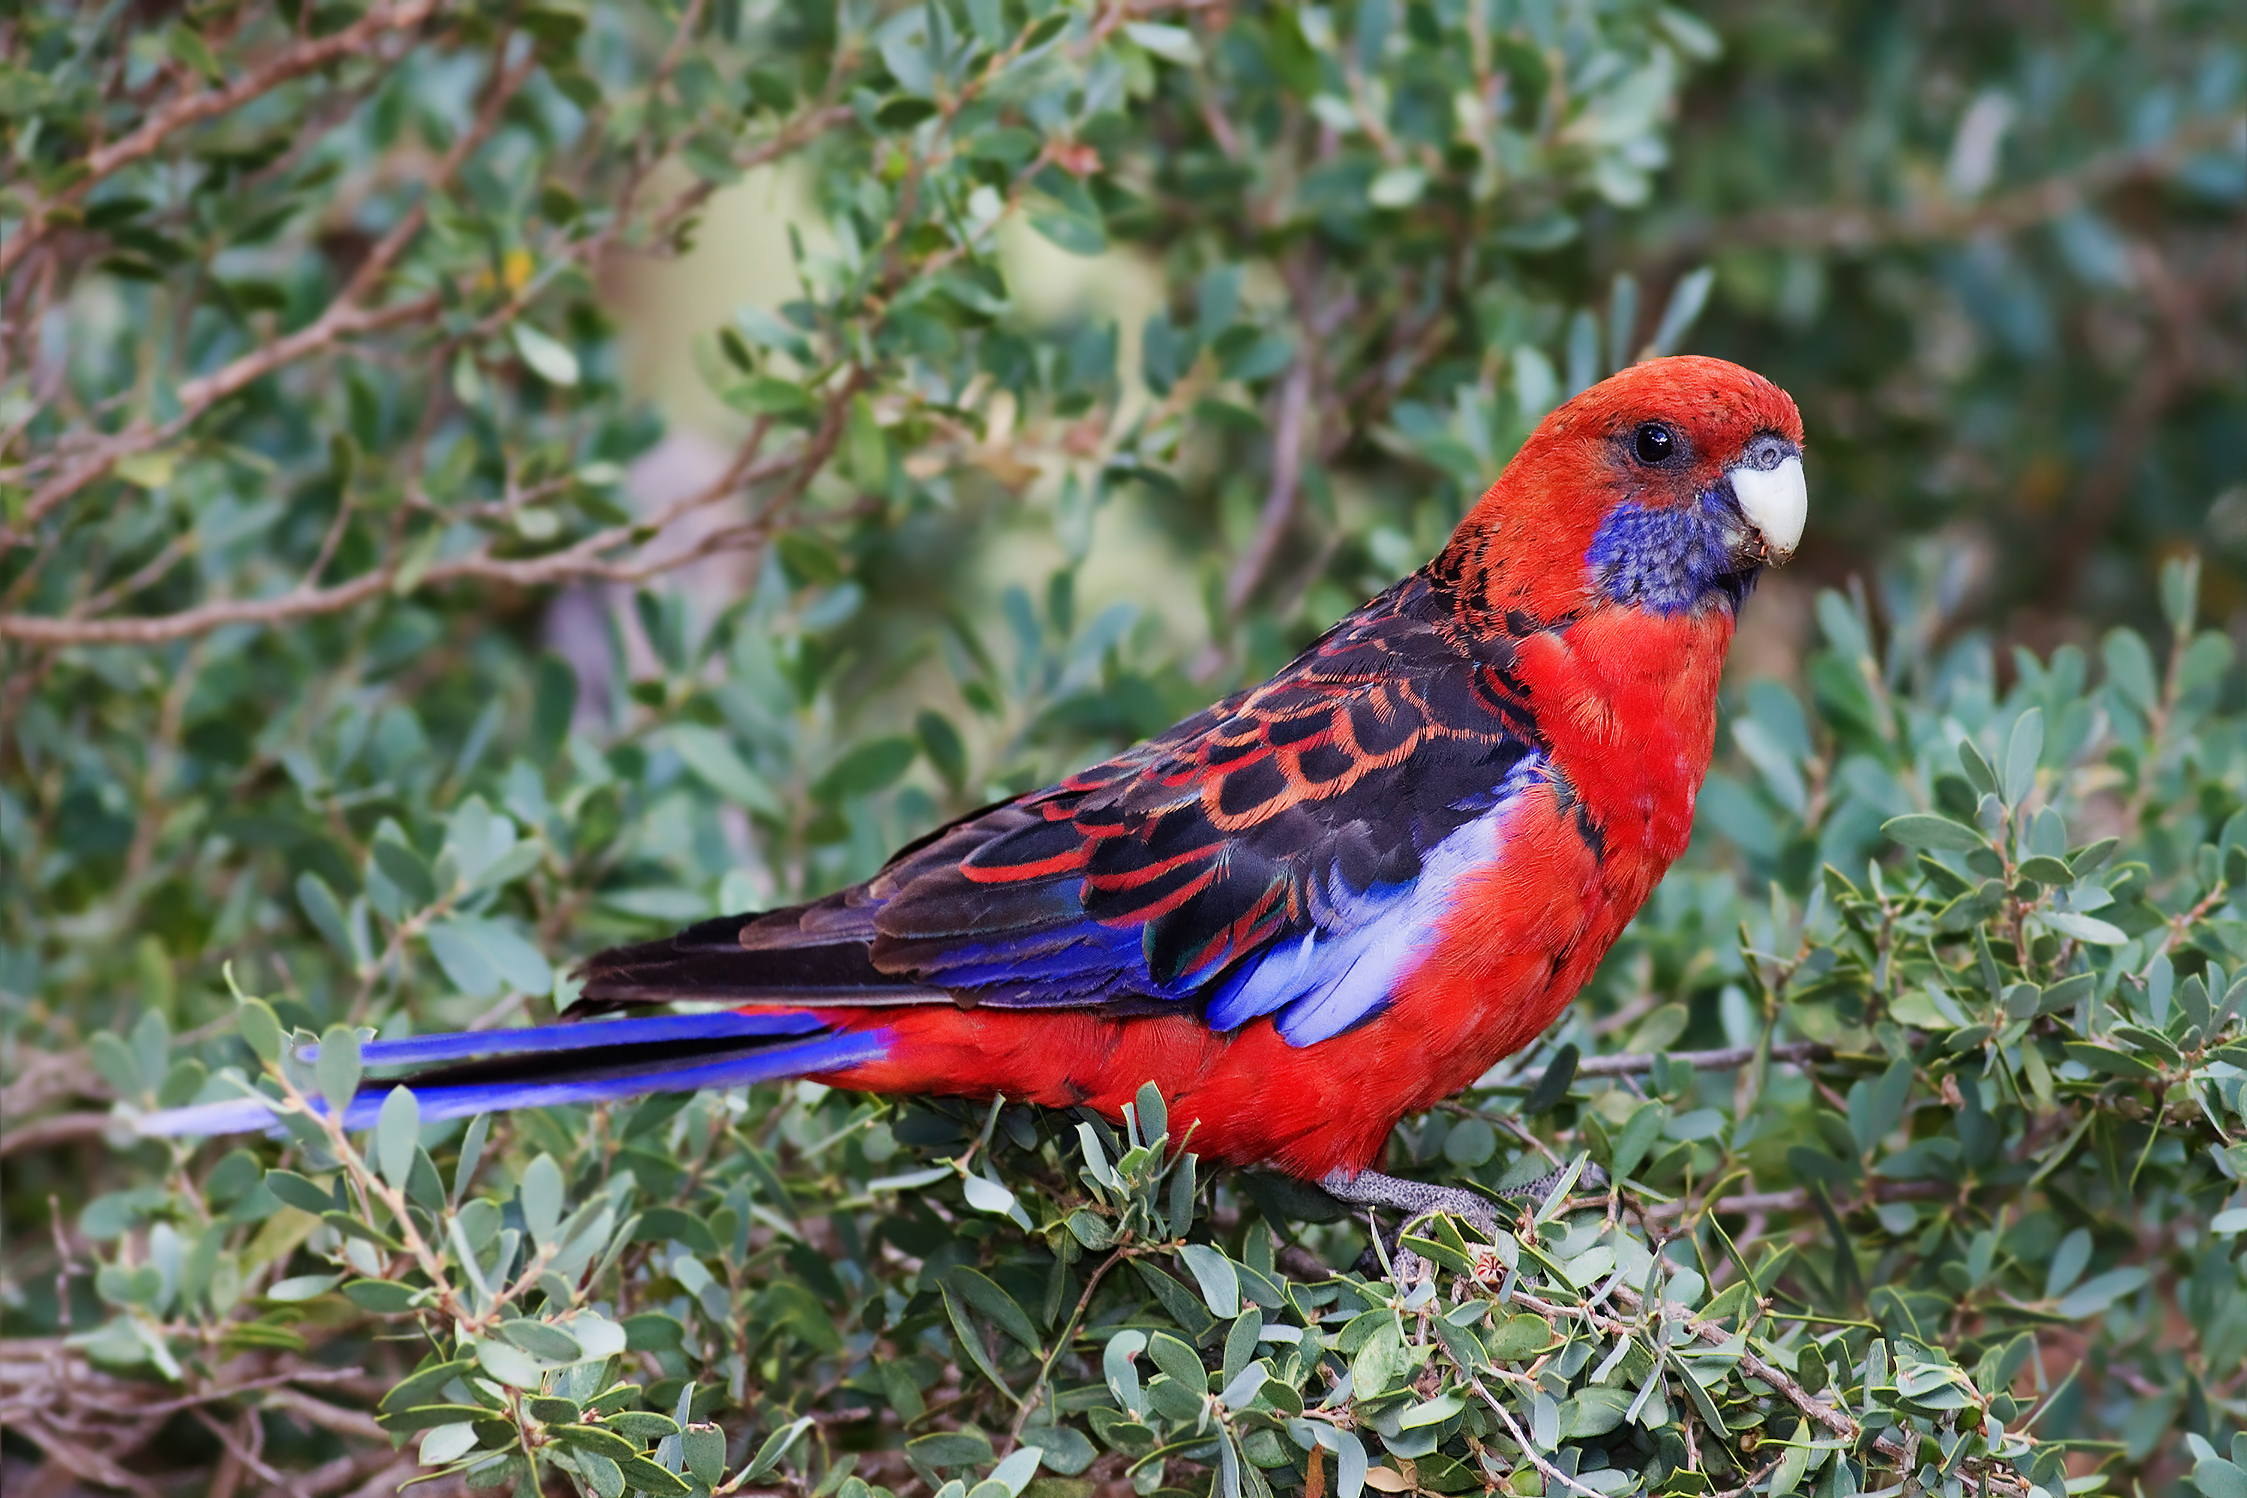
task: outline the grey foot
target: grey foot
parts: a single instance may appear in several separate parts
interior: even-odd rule
[[[1503,1193],[1507,1198],[1525,1198],[1537,1201],[1541,1207],[1549,1204],[1550,1195],[1561,1183],[1567,1172],[1564,1166],[1515,1187],[1505,1189]],[[1577,1190],[1596,1193],[1605,1191],[1611,1182],[1607,1172],[1596,1164],[1587,1161],[1573,1184]]]
[[[1349,1177],[1337,1170],[1320,1179],[1320,1188],[1339,1201],[1352,1206],[1391,1209],[1404,1215],[1394,1234],[1380,1233],[1382,1247],[1390,1250],[1390,1270],[1400,1284],[1420,1279],[1421,1267],[1418,1257],[1401,1248],[1401,1239],[1411,1227],[1434,1213],[1447,1213],[1463,1219],[1487,1237],[1496,1234],[1499,1224],[1496,1206],[1485,1197],[1464,1188],[1439,1186],[1369,1171]],[[1357,1266],[1364,1274],[1378,1273],[1381,1266],[1375,1250],[1369,1249]]]

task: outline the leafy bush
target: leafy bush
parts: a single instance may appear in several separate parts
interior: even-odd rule
[[[1489,1243],[1444,1220],[1380,1245],[1324,1198],[1277,1178],[1203,1179],[1155,1095],[1127,1123],[779,1088],[421,1127],[403,1091],[364,1139],[297,1117],[284,1141],[136,1144],[130,1115],[268,1081],[301,1097],[349,1091],[361,1033],[504,1022],[569,1002],[562,953],[835,887],[941,816],[1032,784],[1268,668],[1359,594],[1423,558],[1544,408],[1611,367],[1686,339],[1717,286],[1712,340],[1767,336],[1710,274],[1670,263],[1663,297],[1587,270],[1654,225],[1676,93],[1717,42],[1692,16],[1658,6],[1262,8],[450,5],[397,3],[10,14],[0,104],[12,174],[0,199],[0,639],[6,640],[0,975],[8,1034],[4,1454],[126,1491],[379,1490],[420,1469],[517,1491],[1027,1494],[1338,1492],[2076,1493],[2127,1480],[2240,1498],[2247,1299],[2240,1272],[2247,771],[2226,636],[2197,630],[2196,569],[2163,574],[2168,635],[1996,658],[1937,553],[1896,558],[1880,595],[1822,593],[1803,694],[1766,679],[1738,691],[1696,849],[1557,1029],[1461,1099],[1398,1130],[1392,1168],[1504,1192],[1560,1171]],[[624,476],[661,427],[627,389],[602,273],[684,248],[715,191],[776,162],[815,199],[796,299],[714,325],[699,352],[739,439],[712,478],[651,510]],[[1029,314],[1003,237],[1019,227],[1071,253],[1128,244],[1159,269],[1164,304],[1139,326]],[[1199,599],[1203,632],[1091,600],[1123,519],[1194,538],[1188,576],[1133,582]],[[549,590],[569,583],[629,594],[600,667],[550,653]],[[2192,184],[2238,90],[2216,78],[2145,173]],[[686,563],[739,554],[750,588],[714,611],[660,582]],[[981,582],[1001,541],[1053,559],[1038,592]]]

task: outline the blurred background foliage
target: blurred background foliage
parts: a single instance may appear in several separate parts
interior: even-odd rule
[[[1608,1164],[1635,1126],[1656,1194],[1735,1178],[1763,1247],[1800,1243],[1821,1337],[1874,1447],[1873,1390],[1896,1388],[1888,1341],[1986,1413],[2019,1325],[1997,1303],[2038,1306],[2040,1438],[2088,1441],[2068,1490],[2193,1482],[2237,1498],[2238,1317],[2230,1263],[2197,1223],[2223,1220],[2238,1138],[2236,1069],[2212,1057],[2230,967],[2230,817],[2245,793],[2229,642],[2247,614],[2247,127],[2242,26],[2219,4],[23,4],[0,14],[0,1020],[7,1166],[4,1371],[9,1478],[140,1490],[340,1493],[413,1469],[371,1414],[421,1352],[369,1334],[422,1323],[373,1292],[346,1299],[326,1270],[381,1277],[266,1164],[340,1192],[331,1210],[383,1236],[381,1175],[318,1141],[235,1155],[129,1146],[110,1111],[220,1088],[243,1048],[226,963],[283,1026],[404,1028],[543,1019],[568,1000],[567,958],[718,910],[762,907],[861,877],[942,817],[1022,789],[1253,680],[1430,553],[1555,403],[1649,351],[1718,353],[1796,396],[1810,430],[1813,521],[1801,556],[1749,603],[1691,869],[1674,875],[1573,1019],[1460,1116],[1414,1121],[1398,1165],[1498,1183],[1528,1138]],[[793,1222],[861,1192],[898,1147],[944,1154],[934,1125],[803,1094],[619,1122],[714,1151],[700,1176],[582,1156],[584,1119],[499,1121],[483,1197],[534,1233],[546,1157],[618,1250],[576,1266],[616,1311],[714,1295],[711,1338],[635,1337],[650,1405],[725,1431],[721,1481],[654,1422],[633,1437],[675,1480],[836,1487],[839,1453],[974,1421],[989,1395],[946,1337],[941,1227],[964,1203],[790,1239]],[[1978,809],[1962,735],[2001,767],[2031,707],[2046,726],[2036,801],[2069,821],[1989,827],[2006,861],[2126,844],[2098,875],[2068,866],[2024,894],[1984,896],[1970,847],[1930,844],[1945,877],[1881,835],[1896,816]],[[1927,999],[1886,1030],[1859,990],[1895,998],[1843,909],[1922,899],[1989,1015]],[[1519,1491],[1691,1489],[1646,1421],[1633,1451],[1587,1415]],[[1363,1231],[1213,1187],[1195,1232],[1272,1274],[1260,1217],[1292,1252],[1349,1262]],[[832,1413],[874,1331],[925,1341],[910,1398],[892,1383],[872,1431],[794,1425]],[[1926,1376],[1929,1485],[2004,1450]],[[1793,1051],[1785,1088],[1644,1057],[1691,1046]],[[425,1140],[473,1258],[501,1240],[464,1194],[482,1146]],[[1248,1428],[1135,1472],[1238,1492]],[[1013,1124],[1007,1173],[1041,1229],[1077,1188],[1017,1176],[1067,1125]],[[1747,1459],[1726,1487],[1786,1479],[1837,1497],[1902,1476]],[[957,1469],[1020,1491],[1035,1467],[999,1476],[1008,1440],[865,1479],[905,1488]],[[2020,1016],[2022,985],[2098,975],[2088,1008]],[[801,1313],[757,1378],[726,1324]],[[1563,1353],[1549,1405],[1637,1365]],[[2007,1178],[1954,1077],[1994,1060],[1980,1087],[2012,1160]],[[548,1447],[453,1420],[470,1464]],[[1629,1259],[1645,1225],[1574,1224],[1564,1240]],[[1213,1319],[1159,1305],[1095,1308],[1206,1336]],[[1708,1198],[1676,1220],[1725,1284]],[[581,1315],[587,1289],[521,1293],[546,1324]],[[812,1240],[872,1278],[826,1279],[789,1247]],[[1865,1284],[1966,1298],[1933,1319]],[[1622,1050],[1570,1092],[1556,1058]],[[1186,1234],[1183,1206],[1148,1207],[1147,1242]],[[2152,1054],[2151,1080],[2067,1045]],[[1966,1159],[1978,1191],[1920,1208]],[[1892,1154],[1913,1160],[1884,1198],[1867,1173]],[[697,1217],[634,1238],[639,1208]]]

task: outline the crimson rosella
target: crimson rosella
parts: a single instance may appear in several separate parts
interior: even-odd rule
[[[582,968],[591,1009],[690,1002],[702,1011],[376,1042],[363,1051],[370,1067],[437,1068],[414,1078],[423,1119],[803,1076],[865,1092],[997,1096],[1115,1117],[1150,1079],[1205,1159],[1282,1168],[1352,1202],[1408,1208],[1461,1205],[1372,1170],[1397,1119],[1457,1091],[1534,1038],[1568,1004],[1688,840],[1696,795],[1712,754],[1717,689],[1738,608],[1762,567],[1792,554],[1806,518],[1800,416],[1788,395],[1751,371],[1708,357],[1641,362],[1549,414],[1435,559],[1336,624],[1274,677],[1062,782],[977,811],[906,846],[870,881],[799,906],[700,922],[667,939],[598,953]],[[164,1132],[214,1132],[268,1123],[265,1105],[251,1100],[184,1109],[153,1121]],[[387,1081],[361,1093],[347,1120],[371,1119]]]

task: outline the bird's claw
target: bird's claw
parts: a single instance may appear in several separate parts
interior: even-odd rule
[[[1426,1262],[1403,1246],[1402,1240],[1408,1228],[1439,1212],[1459,1217],[1487,1239],[1494,1238],[1500,1227],[1497,1206],[1487,1198],[1465,1188],[1439,1186],[1368,1171],[1347,1178],[1337,1170],[1320,1181],[1321,1187],[1338,1200],[1353,1206],[1391,1209],[1404,1215],[1393,1232],[1379,1232],[1380,1247],[1369,1247],[1356,1264],[1358,1271],[1372,1278],[1384,1272],[1380,1249],[1387,1249],[1388,1275],[1399,1284],[1414,1283],[1425,1274]]]

